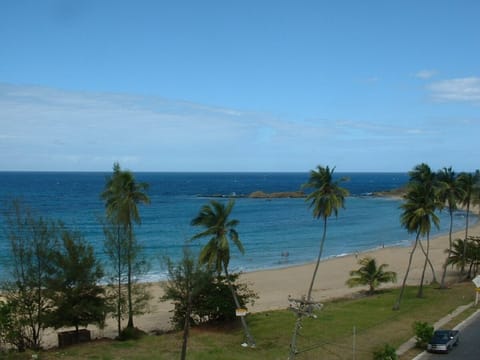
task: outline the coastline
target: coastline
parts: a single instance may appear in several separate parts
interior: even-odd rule
[[[391,288],[400,286],[404,276],[411,247],[395,246],[368,250],[360,253],[325,259],[321,261],[313,292],[313,296],[316,300],[323,301],[354,295],[367,287],[349,288],[345,283],[349,276],[349,271],[358,268],[358,259],[367,256],[375,257],[379,264],[389,264],[388,270],[397,272],[397,284],[384,284],[381,288]],[[289,307],[288,296],[299,297],[306,294],[315,264],[315,262],[274,269],[266,269],[243,273],[239,281],[246,282],[260,296],[248,310],[253,313],[272,310],[285,309]],[[149,283],[152,299],[150,303],[150,313],[134,317],[135,326],[147,332],[162,331],[170,329],[170,319],[173,306],[170,302],[159,302],[159,298],[163,295],[162,281]],[[448,247],[448,233],[433,237],[430,241],[430,257],[436,273],[437,279],[441,278],[442,267],[446,257],[445,251]],[[424,264],[424,255],[417,249],[408,278],[407,285],[414,285],[418,284]],[[92,338],[116,337],[116,328],[114,319],[108,318],[104,329],[100,330],[93,326],[88,327],[92,332]],[[52,347],[57,346],[56,333],[52,331],[47,331],[44,337],[44,347]],[[452,282],[458,280],[458,272],[450,267],[447,270],[447,282]],[[469,228],[469,235],[480,236],[480,221]],[[451,234],[453,240],[464,237],[464,229]],[[425,279],[426,285],[432,281],[431,270],[427,268]],[[328,246],[328,235],[326,245]]]

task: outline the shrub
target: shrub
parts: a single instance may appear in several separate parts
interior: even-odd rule
[[[415,321],[413,325],[416,341],[416,346],[423,349],[425,348],[432,337],[434,332],[434,327],[431,325],[425,322]]]
[[[380,350],[374,352],[374,355],[373,359],[376,360],[397,360],[398,358],[396,353],[396,349],[392,346],[388,344],[385,344],[384,348]]]
[[[201,287],[196,290],[192,297],[190,320],[191,324],[196,325],[211,322],[222,322],[231,321],[236,318],[235,308],[236,308],[232,293],[224,276],[217,276],[210,270],[204,268],[199,270],[206,278]],[[172,324],[178,329],[183,328],[187,311],[187,301],[183,284],[178,278],[171,277],[165,288],[165,294],[161,299],[164,301],[173,301],[174,305],[173,316],[171,320]],[[240,274],[230,274],[230,280],[237,295],[241,307],[254,303],[254,300],[258,297],[256,293],[248,288],[247,284],[237,282]]]

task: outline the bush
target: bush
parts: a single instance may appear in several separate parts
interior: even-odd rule
[[[194,325],[198,325],[203,323],[220,322],[226,322],[236,319],[236,306],[232,294],[225,276],[218,276],[210,270],[205,268],[197,270],[207,279],[202,282],[202,286],[196,290],[191,300],[190,322]],[[165,294],[161,299],[164,301],[173,301],[174,305],[173,316],[171,320],[172,324],[178,329],[183,328],[187,311],[187,299],[185,296],[184,284],[177,278],[170,277],[170,281],[166,283],[165,290]],[[230,280],[237,295],[241,307],[245,307],[248,304],[253,304],[255,299],[258,298],[257,294],[248,288],[247,284],[237,282],[240,274],[230,274]]]
[[[373,359],[376,360],[397,360],[398,358],[396,353],[396,349],[392,346],[388,344],[385,344],[384,348],[380,350],[374,352],[374,355]]]
[[[413,325],[416,341],[416,346],[420,348],[425,349],[426,348],[428,343],[432,337],[434,332],[434,327],[426,322],[422,322],[416,321]]]

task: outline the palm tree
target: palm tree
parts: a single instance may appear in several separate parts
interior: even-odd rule
[[[343,178],[337,181],[332,180],[335,167],[331,169],[328,167],[317,166],[317,170],[311,170],[308,182],[302,186],[314,190],[307,196],[306,201],[310,201],[310,208],[313,208],[313,216],[318,219],[321,218],[323,221],[323,234],[320,243],[319,251],[314,271],[312,277],[307,296],[307,302],[311,301],[311,295],[319,265],[323,252],[327,230],[327,219],[333,214],[337,217],[339,208],[344,208],[345,197],[349,194],[347,190],[339,186],[339,182],[347,180]]]
[[[411,183],[417,183],[423,187],[422,193],[425,198],[425,204],[429,203],[426,207],[432,206],[432,214],[437,209],[441,209],[442,206],[438,200],[437,193],[437,182],[436,175],[427,164],[423,163],[416,166],[409,174]],[[430,260],[429,256],[430,240],[430,230],[426,234],[426,241],[427,249],[425,250],[421,241],[419,245],[425,257],[424,267],[422,273],[418,296],[421,297],[423,290],[423,283],[427,264],[429,264],[432,272],[433,282],[437,284],[436,274],[433,265]]]
[[[384,269],[389,266],[386,264],[377,265],[375,258],[366,257],[359,260],[358,264],[362,266],[357,270],[350,271],[351,278],[347,280],[346,284],[350,287],[360,286],[364,285],[368,285],[369,289],[368,294],[372,295],[377,287],[382,283],[392,282],[396,282],[397,277],[395,272],[391,271],[384,271]]]
[[[244,247],[240,240],[239,235],[235,228],[239,224],[239,220],[229,218],[235,203],[232,199],[225,205],[217,201],[213,200],[208,204],[203,206],[197,216],[191,221],[191,225],[203,227],[205,230],[193,236],[192,240],[208,237],[208,242],[202,249],[199,256],[199,263],[206,264],[215,270],[219,276],[224,272],[229,287],[235,302],[236,307],[240,309],[240,304],[233,286],[231,282],[228,269],[230,258],[230,241],[243,255]],[[255,346],[255,341],[249,330],[246,322],[243,316],[240,318],[244,329],[248,344],[253,347]]]
[[[461,204],[466,207],[466,221],[465,234],[464,249],[463,254],[466,258],[467,246],[467,242],[469,226],[469,218],[470,208],[471,204],[479,201],[480,187],[480,173],[478,169],[474,174],[465,172],[461,173],[458,177],[458,182],[460,187],[463,191],[463,196],[461,199]],[[465,273],[465,269],[466,268],[462,267],[461,272],[463,274]]]
[[[447,257],[444,266],[440,286],[440,288],[446,288],[445,281],[448,262],[451,255],[452,249],[453,214],[457,209],[457,204],[464,196],[463,190],[461,189],[457,180],[457,176],[450,166],[449,168],[444,167],[442,170],[437,173],[438,187],[437,186],[439,200],[442,205],[443,206],[448,208],[450,218],[449,233],[449,247]]]
[[[121,170],[119,163],[115,163],[113,169],[113,175],[107,179],[104,192],[101,195],[105,202],[106,213],[111,222],[122,228],[127,238],[127,249],[125,249],[127,265],[127,290],[128,312],[128,319],[127,328],[133,328],[133,301],[132,297],[133,275],[133,263],[137,254],[136,248],[137,246],[134,235],[133,228],[134,224],[141,224],[141,219],[137,205],[141,203],[145,204],[149,204],[150,200],[145,192],[148,188],[148,184],[137,182],[132,172],[125,170]]]
[[[399,310],[400,306],[415,250],[418,245],[423,246],[419,240],[421,236],[427,235],[427,246],[431,229],[432,223],[438,228],[439,224],[439,219],[435,212],[438,205],[436,199],[427,183],[423,183],[416,180],[417,174],[411,174],[411,179],[407,187],[407,192],[405,196],[405,202],[400,206],[403,210],[401,217],[401,225],[407,229],[408,233],[416,233],[415,243],[410,254],[407,269],[403,281],[400,293],[396,303],[392,309]],[[428,258],[428,247],[427,247],[426,258],[421,278],[419,290],[417,296],[422,298],[423,294],[423,283],[425,270]]]

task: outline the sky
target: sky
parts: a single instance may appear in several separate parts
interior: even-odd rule
[[[423,161],[436,170],[450,165],[457,171],[471,171],[480,168],[480,2],[476,0],[329,1],[233,0],[124,1],[120,0],[0,0],[0,171],[110,171],[114,162],[134,171],[309,171],[318,165],[335,167],[338,172],[363,171],[407,171]]]

